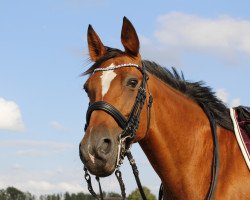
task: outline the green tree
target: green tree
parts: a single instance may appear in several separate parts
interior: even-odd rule
[[[3,190],[0,190],[0,200],[6,200],[6,195],[5,190],[1,189]]]
[[[35,200],[35,196],[28,192],[25,193],[13,187],[8,187],[6,190],[2,189],[0,191],[0,200]]]
[[[128,200],[140,200],[142,199],[141,196],[139,189],[137,188],[136,190],[132,191],[130,195],[128,196]],[[143,187],[144,192],[146,196],[147,200],[156,200],[155,194],[154,196],[147,187]]]
[[[50,195],[41,195],[39,199],[42,200],[62,200],[62,195],[58,194],[52,194]]]
[[[69,192],[66,192],[64,195],[64,200],[71,200],[71,194],[70,196]]]
[[[25,197],[25,200],[35,200],[36,199],[35,196],[28,192],[24,193]]]
[[[121,195],[117,193],[113,192],[109,192],[108,194],[107,192],[107,197],[121,197]]]
[[[76,198],[76,200],[85,200],[86,198],[85,199],[85,194],[81,192],[79,193],[77,193]]]
[[[25,200],[25,194],[19,190],[13,187],[8,187],[5,192],[6,194],[6,200]]]

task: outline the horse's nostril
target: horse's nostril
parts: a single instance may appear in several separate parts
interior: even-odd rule
[[[110,143],[112,141],[110,139],[106,138],[103,140],[105,143]]]
[[[99,156],[103,158],[111,152],[112,148],[112,140],[108,138],[105,138],[101,140],[99,144],[97,149],[98,155]]]
[[[107,138],[106,137],[103,141],[103,143],[102,147],[103,153],[109,153],[111,149],[111,140]]]

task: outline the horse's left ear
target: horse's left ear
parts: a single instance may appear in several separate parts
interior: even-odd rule
[[[135,29],[130,21],[125,17],[123,18],[123,22],[121,34],[121,41],[124,47],[126,52],[133,55],[133,56],[137,56],[139,54],[139,50],[140,46],[138,37]]]

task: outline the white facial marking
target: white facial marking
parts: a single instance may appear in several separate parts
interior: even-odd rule
[[[88,147],[88,154],[90,158],[90,160],[91,160],[94,165],[95,163],[95,157],[89,152],[90,146],[89,144]]]
[[[89,152],[90,150],[89,151],[90,147],[90,146],[88,143],[88,154],[90,158],[90,160],[91,160],[94,165],[95,163],[95,157]],[[90,128],[90,134],[92,131],[93,127]]]
[[[104,95],[108,92],[111,82],[117,75],[114,71],[115,70],[110,70],[106,71],[103,71],[101,77],[100,75],[102,87],[102,97],[104,97]],[[114,67],[115,65],[113,63],[108,67]]]
[[[94,165],[95,163],[95,157],[91,154],[89,153],[90,160],[91,160]]]

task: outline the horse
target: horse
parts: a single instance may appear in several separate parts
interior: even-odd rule
[[[214,146],[211,125],[206,114],[200,105],[204,105],[214,117],[218,141],[220,160],[216,187],[214,192],[213,199],[220,200],[238,199],[243,200],[250,199],[250,173],[245,163],[233,131],[233,127],[228,108],[216,96],[212,89],[201,82],[194,82],[186,81],[183,75],[175,69],[169,70],[154,62],[142,59],[140,53],[140,43],[134,25],[124,16],[121,33],[121,40],[124,50],[117,49],[105,46],[90,24],[87,35],[89,55],[93,65],[85,71],[83,75],[89,75],[84,87],[91,105],[97,102],[101,102],[105,108],[109,107],[124,116],[124,120],[128,120],[138,98],[138,94],[143,84],[145,92],[145,102],[142,106],[138,116],[139,120],[133,137],[127,136],[130,142],[123,140],[129,147],[134,143],[138,142],[152,166],[162,181],[164,199],[193,200],[205,199],[211,183],[213,156]],[[120,159],[122,125],[123,117],[117,118],[113,112],[97,107],[89,112],[84,136],[80,143],[80,156],[87,169],[93,174],[100,177],[110,176],[115,170]],[[151,95],[154,101],[149,103]]]

